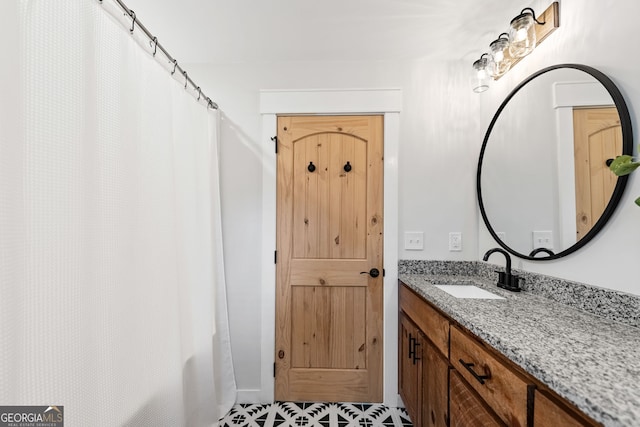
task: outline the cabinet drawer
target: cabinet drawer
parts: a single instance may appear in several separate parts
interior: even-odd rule
[[[448,319],[441,315],[430,305],[403,284],[399,288],[399,305],[401,310],[405,312],[434,344],[439,351],[446,357],[448,357],[449,351],[449,323]]]
[[[528,385],[524,378],[508,367],[492,355],[473,338],[456,327],[451,327],[451,340],[450,359],[453,366],[473,389],[477,392],[505,423],[511,426],[527,427]]]

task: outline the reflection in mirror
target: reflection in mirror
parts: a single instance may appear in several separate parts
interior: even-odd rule
[[[615,96],[594,75],[606,79],[607,85],[614,84],[600,73],[586,66],[584,70],[563,66],[535,74],[507,98],[494,118],[485,138],[478,171],[478,192],[483,219],[494,236],[500,239],[499,243],[515,255],[529,259],[553,259],[567,254],[586,243],[604,223],[620,197],[626,180],[620,180],[609,171],[606,161],[623,153],[623,144],[630,152],[632,146],[630,122],[624,102],[614,86]],[[628,141],[623,142],[623,134],[628,136]]]

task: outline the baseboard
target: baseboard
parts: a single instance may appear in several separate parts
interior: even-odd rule
[[[237,392],[237,403],[246,403],[251,404],[260,403],[265,404],[274,402],[270,401],[264,401],[264,397],[261,389],[239,389]]]

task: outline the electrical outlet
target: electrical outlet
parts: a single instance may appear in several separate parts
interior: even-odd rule
[[[424,250],[424,232],[404,232],[404,246],[405,250]]]
[[[449,251],[462,251],[462,233],[460,232],[450,232],[449,235]]]
[[[551,250],[553,250],[553,231],[532,231],[533,241],[533,249],[544,248]]]

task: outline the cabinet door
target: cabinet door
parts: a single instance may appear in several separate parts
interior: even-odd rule
[[[449,415],[448,407],[449,377],[449,367],[448,360],[429,342],[425,341],[423,368],[423,378],[422,425],[432,427],[447,427]]]
[[[420,417],[422,398],[422,340],[418,329],[412,321],[400,312],[399,365],[399,392],[414,426],[421,426],[421,421]]]
[[[486,405],[466,382],[462,378],[454,369],[450,373],[450,427],[504,427],[505,425]]]

